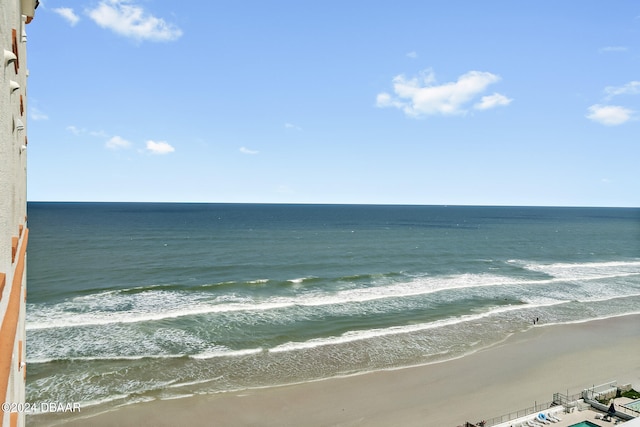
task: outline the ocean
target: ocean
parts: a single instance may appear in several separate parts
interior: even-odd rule
[[[478,351],[531,328],[640,313],[640,208],[607,208],[221,204],[122,203],[28,203],[29,226],[27,328],[27,402],[80,402],[83,408],[105,408],[137,402],[308,381],[442,361]]]

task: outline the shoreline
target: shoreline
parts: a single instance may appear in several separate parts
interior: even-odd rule
[[[28,425],[38,426],[53,425],[82,426],[89,423],[93,426],[171,426],[175,425],[274,426],[325,426],[329,425],[352,426],[426,425],[455,426],[465,422],[494,417],[551,400],[554,392],[578,392],[587,387],[615,380],[620,384],[630,383],[640,390],[640,313],[567,324],[542,325],[510,337],[500,343],[467,355],[445,361],[409,367],[403,367],[287,385],[259,388],[132,404],[90,416],[82,415],[70,418],[68,414],[48,414],[29,419]]]

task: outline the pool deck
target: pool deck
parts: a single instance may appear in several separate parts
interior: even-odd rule
[[[575,424],[579,423],[583,421],[588,421],[594,424],[602,427],[616,425],[614,420],[608,422],[601,419],[596,419],[596,414],[601,416],[605,414],[592,410],[586,410],[582,411],[575,411],[572,413],[559,415],[561,421],[556,423],[552,423],[547,426],[568,427]],[[621,422],[617,425],[623,425]]]
[[[583,421],[588,421],[600,427],[609,427],[614,425],[627,426],[630,422],[634,425],[640,422],[640,417],[630,421],[625,421],[614,418],[610,421],[603,420],[602,417],[606,414],[592,408],[580,411],[576,410],[570,413],[556,413],[556,415],[561,421],[544,425],[550,427],[569,427]],[[496,425],[493,427],[514,427],[523,425],[526,426],[526,419],[522,419],[514,420]],[[615,398],[615,404],[617,408],[634,400],[626,398]],[[531,414],[527,419],[533,420],[536,416]]]
[[[616,398],[615,401],[616,407],[619,407],[623,405],[626,405],[633,402],[640,402],[640,399],[632,399],[624,397],[618,397],[620,398]],[[634,405],[637,406],[638,406],[638,404]]]

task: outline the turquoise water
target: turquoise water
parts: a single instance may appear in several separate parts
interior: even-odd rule
[[[534,317],[542,324],[568,323],[640,312],[640,209],[480,207],[86,203],[28,203],[30,234],[28,271],[27,332],[27,401],[82,402],[83,407],[98,406],[311,380],[448,359],[472,352],[533,327]]]
[[[626,407],[634,410],[638,412],[640,412],[640,400],[635,400],[637,401],[630,402],[624,405]]]
[[[571,425],[570,427],[600,427],[596,424],[592,423],[588,421],[583,421],[579,423]]]

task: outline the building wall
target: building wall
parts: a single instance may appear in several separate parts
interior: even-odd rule
[[[26,281],[26,250],[28,238],[26,202],[27,132],[27,93],[26,22],[32,19],[36,0],[1,0],[0,5],[0,42],[3,51],[0,84],[0,289],[0,404],[7,403],[13,404],[14,411],[7,412],[5,406],[0,412],[0,427],[24,426],[24,414],[22,405],[17,405],[25,402],[26,358],[25,323]]]

